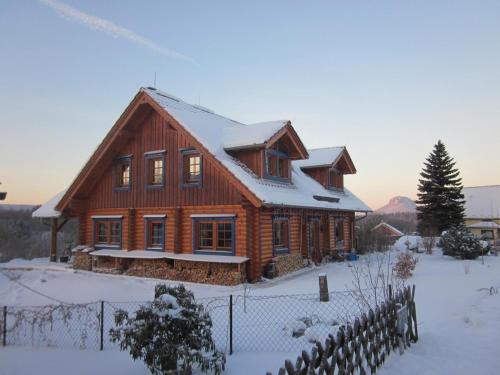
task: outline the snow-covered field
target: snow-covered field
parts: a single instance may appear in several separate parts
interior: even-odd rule
[[[433,255],[420,254],[416,270],[410,282],[417,285],[416,296],[420,341],[401,356],[393,353],[379,374],[498,374],[500,365],[500,294],[490,294],[490,287],[500,288],[500,257],[489,256],[475,261],[458,261],[442,255],[438,252]],[[40,305],[54,303],[49,298],[33,292],[30,288],[50,297],[66,302],[113,301],[144,301],[153,297],[153,289],[158,280],[97,274],[72,270],[56,264],[48,264],[45,259],[29,261],[16,260],[0,265],[14,281],[0,273],[0,305],[21,306]],[[27,374],[37,369],[37,373],[68,374],[100,373],[113,374],[148,374],[147,369],[139,362],[133,362],[127,354],[110,349],[103,351],[50,348],[37,349],[22,347],[0,348],[0,374]],[[318,274],[327,273],[330,291],[344,291],[352,279],[349,263],[336,263],[301,271],[283,278],[252,285],[248,291],[251,296],[264,296],[286,294],[316,293],[318,289]],[[226,374],[264,374],[267,370],[275,373],[287,358],[294,359],[298,352],[237,352],[228,358]],[[198,298],[224,296],[244,293],[243,286],[231,287],[186,284]]]

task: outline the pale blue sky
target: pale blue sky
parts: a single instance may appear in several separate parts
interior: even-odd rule
[[[417,180],[424,159],[440,137],[460,167],[465,185],[500,184],[500,1],[213,1],[54,1],[0,0],[0,180],[10,203],[41,203],[67,186],[140,87],[152,85],[155,71],[158,88],[242,122],[253,122],[289,118],[308,148],[346,144],[359,172],[346,178],[346,185],[375,209],[395,195],[415,196]]]

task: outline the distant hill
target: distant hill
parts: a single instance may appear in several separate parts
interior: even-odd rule
[[[380,208],[375,211],[375,213],[382,214],[408,213],[416,213],[416,206],[415,202],[410,199],[411,198],[401,196],[397,196],[390,199],[389,203]]]
[[[0,204],[0,211],[32,211],[38,207],[40,206],[38,205],[18,204]]]

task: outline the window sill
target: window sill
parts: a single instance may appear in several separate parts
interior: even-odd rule
[[[125,186],[121,187],[116,187],[115,186],[114,191],[130,191],[131,189],[131,187],[129,186]]]
[[[329,186],[327,189],[331,191],[340,193],[344,193],[344,188],[335,187]]]
[[[165,251],[164,247],[147,247],[146,250],[151,251],[163,252]]]
[[[188,188],[201,187],[201,182],[183,182],[182,185],[183,188]]]
[[[164,188],[164,184],[149,184],[145,186],[148,191],[149,189],[154,190],[162,189]]]
[[[104,244],[100,243],[102,244],[95,244],[94,247],[96,249],[119,249],[122,247],[118,244],[114,245],[110,244]]]
[[[270,181],[283,183],[286,184],[292,184],[291,180],[290,178],[274,176],[269,175],[265,175],[263,178]]]
[[[200,249],[196,249],[195,251],[194,249],[194,254],[211,255],[223,255],[227,256],[228,255],[234,255],[234,251],[232,250],[212,250]]]
[[[290,254],[290,249],[288,248],[273,248],[273,254],[274,256],[279,255],[285,255]]]

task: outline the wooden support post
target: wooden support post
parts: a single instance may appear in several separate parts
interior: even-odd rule
[[[326,274],[323,273],[319,275],[319,297],[321,302],[328,302],[329,300],[329,296],[327,278]]]
[[[57,259],[57,241],[58,223],[58,219],[53,217],[51,225],[51,240],[50,257],[50,261],[54,263]]]

